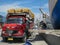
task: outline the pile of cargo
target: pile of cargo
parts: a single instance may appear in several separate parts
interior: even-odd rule
[[[29,18],[30,16],[33,20],[34,18],[34,14],[27,8],[21,8],[19,9],[12,9],[8,10],[8,13],[29,13]]]

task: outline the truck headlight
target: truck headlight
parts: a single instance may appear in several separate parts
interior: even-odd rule
[[[8,26],[7,28],[9,28]]]
[[[1,32],[4,34],[5,32],[6,31]]]
[[[14,28],[16,27],[11,27]]]

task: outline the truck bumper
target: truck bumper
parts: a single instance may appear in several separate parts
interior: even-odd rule
[[[24,36],[3,36],[1,37],[7,38],[11,37],[12,38],[24,38]]]
[[[25,34],[21,36],[14,36],[10,35],[12,36],[7,36],[1,35],[1,37],[7,38],[11,37],[12,38],[24,38],[25,36]]]

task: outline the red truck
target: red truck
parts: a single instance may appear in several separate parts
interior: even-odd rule
[[[11,9],[7,11],[9,12],[8,13],[6,17],[6,22],[3,26],[2,28],[2,32],[1,37],[2,35],[3,40],[9,40],[20,39],[21,41],[21,39],[25,40],[29,35],[29,33],[28,28],[29,30],[32,26],[33,28],[34,22],[34,16],[32,12],[28,9],[17,9],[19,10],[15,9]]]

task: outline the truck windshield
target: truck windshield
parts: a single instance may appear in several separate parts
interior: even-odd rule
[[[7,19],[6,23],[18,23],[22,24],[23,23],[23,19],[21,18],[11,18]]]

